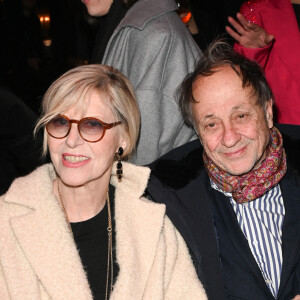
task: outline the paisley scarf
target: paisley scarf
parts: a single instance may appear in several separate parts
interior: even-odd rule
[[[287,167],[285,149],[284,151],[282,136],[277,128],[273,127],[270,131],[270,142],[267,151],[267,156],[259,167],[241,176],[233,175],[227,173],[214,164],[210,158],[206,155],[205,150],[203,153],[204,165],[209,176],[218,187],[223,191],[231,193],[234,200],[238,203],[242,203],[254,200],[262,196],[280,181],[285,174]]]

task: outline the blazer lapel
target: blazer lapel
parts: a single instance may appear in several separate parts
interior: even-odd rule
[[[283,264],[282,269],[281,280],[278,295],[279,298],[283,290],[290,275],[292,270],[299,261],[300,257],[300,253],[299,249],[300,243],[300,216],[299,218],[300,210],[300,187],[295,185],[295,181],[284,178],[280,184],[281,189],[285,207],[285,217],[283,227],[282,241],[283,249]]]

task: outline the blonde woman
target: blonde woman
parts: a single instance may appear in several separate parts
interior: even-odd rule
[[[0,298],[17,300],[48,299],[80,300],[97,299],[207,299],[201,284],[198,280],[184,241],[165,214],[165,206],[151,202],[142,197],[148,181],[150,169],[123,162],[132,152],[138,137],[140,121],[139,111],[131,85],[125,76],[111,67],[100,65],[87,65],[70,70],[52,84],[43,99],[43,114],[35,129],[44,128],[44,153],[49,152],[52,162],[39,168],[29,175],[15,180],[7,193],[0,199]]]

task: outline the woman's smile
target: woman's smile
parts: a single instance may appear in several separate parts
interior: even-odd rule
[[[87,164],[91,159],[91,158],[86,156],[80,155],[76,155],[67,153],[63,153],[65,154],[62,154],[62,162],[65,167],[74,168],[80,167]]]

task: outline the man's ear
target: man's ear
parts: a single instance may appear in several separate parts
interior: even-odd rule
[[[269,128],[271,129],[273,126],[273,99],[269,100],[266,104],[265,111],[266,118],[268,125]]]

